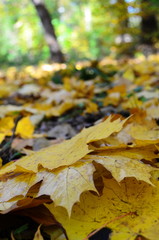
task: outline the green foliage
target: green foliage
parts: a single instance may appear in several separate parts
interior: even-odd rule
[[[141,0],[92,0],[88,1],[72,0],[64,0],[56,1],[44,0],[46,6],[51,14],[52,22],[55,28],[58,40],[65,55],[67,60],[94,59],[99,59],[106,55],[133,51],[133,46],[139,41],[140,27],[140,23],[142,15],[141,6]],[[44,37],[43,30],[37,13],[31,1],[25,0],[5,0],[0,3],[1,26],[0,31],[1,36],[0,41],[0,63],[15,64],[33,64],[41,61],[45,61],[49,59],[49,49],[46,44]],[[157,16],[159,1],[157,0],[146,0],[152,8],[146,8],[145,14],[152,9]],[[130,42],[120,42],[119,37],[122,38],[127,33],[131,38]]]
[[[28,62],[34,63],[38,60],[46,59],[48,57],[49,51],[46,46],[44,38],[40,24],[35,10],[31,3],[28,3],[28,1],[19,1],[21,2],[13,1],[7,1],[0,4],[0,12],[2,13],[1,17],[1,21],[4,24],[1,24],[0,33],[1,34],[0,43],[2,47],[0,49],[0,63],[7,62],[11,64],[16,64]]]

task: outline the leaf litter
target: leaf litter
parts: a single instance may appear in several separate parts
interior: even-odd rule
[[[65,72],[67,66],[57,65],[59,73],[61,73],[63,83],[54,83],[55,69],[51,64],[48,72],[43,70],[43,65],[36,67],[27,67],[17,72],[18,78],[10,78],[10,70],[6,72],[6,82],[11,83],[10,88],[1,89],[0,126],[1,152],[5,150],[5,144],[10,141],[9,151],[13,150],[14,142],[24,141],[24,145],[18,150],[20,154],[27,151],[29,155],[10,161],[0,168],[0,210],[2,215],[12,213],[17,214],[22,210],[24,215],[30,208],[34,209],[38,206],[45,206],[56,220],[52,225],[52,234],[60,233],[58,239],[81,240],[86,239],[95,229],[99,229],[106,223],[110,222],[109,226],[113,232],[109,235],[111,240],[134,240],[140,237],[155,240],[159,233],[158,183],[159,133],[157,109],[159,105],[159,92],[157,86],[157,64],[159,60],[157,56],[150,56],[148,60],[130,59],[123,67],[122,62],[114,61],[112,65],[107,65],[104,60],[98,63],[98,68],[107,76],[107,80],[100,74],[92,79],[86,77],[82,79],[79,78],[87,68],[83,63],[79,63],[82,70],[77,74]],[[45,146],[45,140],[40,146],[41,150],[33,151],[34,142],[41,138],[51,141],[57,138],[57,143]],[[36,232],[34,239],[43,239],[48,229],[38,217],[38,223],[43,224]],[[13,129],[16,118],[21,115],[14,133]],[[55,130],[59,126],[63,126],[64,132]],[[30,211],[30,218],[35,219],[35,214]],[[18,89],[19,84],[24,87]],[[87,126],[86,119],[90,119]],[[39,230],[42,229],[42,236]],[[63,231],[59,230],[62,226]]]

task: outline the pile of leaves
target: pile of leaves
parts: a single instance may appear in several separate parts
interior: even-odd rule
[[[150,56],[149,59],[125,59],[118,61],[107,58],[99,62],[92,62],[78,63],[74,66],[58,65],[42,65],[38,67],[30,66],[20,70],[13,68],[1,73],[0,95],[1,99],[0,114],[0,133],[2,166],[0,170],[0,203],[1,219],[13,216],[28,216],[40,225],[33,239],[57,239],[82,240],[90,238],[102,228],[107,226],[111,229],[110,240],[126,240],[145,239],[156,240],[159,233],[159,208],[158,204],[159,192],[159,174],[158,170],[159,148],[159,129],[158,125],[159,113],[159,91],[158,86],[159,56]],[[16,228],[12,225],[9,233],[12,239],[19,239]],[[19,230],[23,233],[25,224]]]

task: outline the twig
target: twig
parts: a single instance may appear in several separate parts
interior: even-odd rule
[[[125,217],[129,215],[136,215],[136,213],[134,212],[131,212],[127,213],[123,215],[117,217],[107,222],[102,226],[98,229],[97,229],[91,233],[85,238],[82,240],[87,240],[98,232],[105,227],[111,223]]]

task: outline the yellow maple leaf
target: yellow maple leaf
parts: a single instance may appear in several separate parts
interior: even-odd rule
[[[105,121],[100,123],[100,124],[94,126],[83,130],[81,133],[81,137],[85,137],[86,138],[86,142],[87,144],[93,142],[97,141],[101,139],[105,139],[111,135],[113,133],[118,132],[122,129],[124,124],[128,119],[122,120],[119,118],[112,120],[112,118],[110,115]]]
[[[151,129],[150,129],[146,126],[139,125],[135,125],[131,127],[130,132],[131,136],[135,139],[137,143],[139,143],[143,141],[147,142],[148,143],[159,143],[159,129],[158,127]]]
[[[33,134],[34,130],[34,126],[31,121],[29,117],[28,116],[23,118],[18,122],[16,130],[16,134],[21,136],[23,138],[31,138]]]
[[[1,175],[14,170],[19,171],[17,167],[22,167],[22,168],[30,171],[37,172],[38,170],[38,166],[41,165],[45,168],[52,170],[61,166],[65,166],[70,165],[76,162],[82,158],[87,154],[93,150],[89,149],[88,144],[95,141],[105,138],[109,137],[112,133],[120,131],[127,120],[122,120],[119,118],[111,122],[112,118],[113,117],[109,117],[103,122],[95,126],[85,129],[80,133],[71,139],[61,143],[61,144],[50,146],[32,154],[28,156],[22,158],[16,162],[5,166],[1,169],[0,174]]]
[[[4,140],[5,136],[11,136],[13,134],[12,130],[14,126],[14,119],[11,117],[5,117],[1,119],[0,122],[0,143]]]
[[[120,85],[117,85],[107,91],[108,93],[112,93],[116,92],[120,93],[120,95],[124,96],[126,93],[126,85],[124,84]]]
[[[88,156],[93,162],[93,160],[98,163],[99,163],[104,166],[107,170],[111,172],[112,176],[116,179],[116,181],[120,182],[126,177],[134,177],[138,180],[141,180],[146,182],[150,184],[152,184],[152,182],[150,180],[151,176],[150,172],[151,172],[154,170],[156,170],[156,168],[154,168],[149,165],[144,164],[140,161],[133,159],[132,159],[129,157],[125,157],[121,155],[116,155],[114,154],[113,156],[109,155],[111,156],[92,155]]]
[[[2,84],[4,85],[0,85],[0,98],[8,97],[12,92],[16,90],[17,86],[10,84]]]
[[[60,116],[67,111],[73,108],[75,105],[73,102],[74,101],[67,101],[65,102],[64,102],[58,106],[51,108],[46,111],[46,115],[49,116]]]
[[[98,110],[98,105],[95,103],[90,101],[86,101],[86,107],[85,112],[87,113],[91,113],[99,111]]]
[[[14,119],[11,117],[4,117],[6,118],[2,118],[0,121],[0,132],[2,133],[6,133],[11,135],[13,133],[11,131],[14,126]]]
[[[84,130],[73,138],[55,146],[48,147],[37,152],[5,166],[0,169],[1,182],[0,185],[0,208],[3,213],[12,209],[24,206],[22,201],[30,197],[34,198],[42,196],[48,196],[55,202],[47,206],[58,221],[63,225],[66,230],[70,240],[81,240],[94,230],[106,222],[110,221],[126,213],[132,213],[135,219],[135,224],[130,222],[131,216],[127,216],[126,220],[121,219],[116,223],[112,222],[111,227],[113,230],[112,240],[119,239],[123,240],[134,237],[139,233],[147,237],[151,235],[152,228],[144,226],[153,225],[157,218],[157,223],[159,226],[159,208],[156,207],[155,212],[153,217],[149,219],[149,213],[152,205],[148,206],[151,198],[154,197],[153,204],[157,204],[159,193],[159,183],[154,179],[150,173],[157,169],[139,160],[145,159],[150,160],[156,158],[155,150],[158,146],[153,144],[149,144],[145,152],[143,146],[139,145],[129,148],[119,146],[118,148],[101,150],[100,148],[90,149],[91,144],[110,137],[113,134],[117,133],[123,129],[123,126],[127,120],[121,120],[120,118],[108,117],[106,120],[97,125]],[[100,197],[97,193],[91,194],[96,191],[103,185],[98,183],[94,177],[94,173],[96,168],[96,175],[101,177],[100,168],[98,169],[96,164],[106,169],[106,171],[114,177],[104,180],[104,188],[103,193]],[[142,222],[139,229],[139,221]],[[144,210],[147,206],[149,210]],[[151,239],[154,240],[154,234]]]
[[[61,206],[65,207],[70,215],[73,204],[79,200],[81,193],[87,190],[91,190],[96,191],[93,180],[93,174],[95,170],[92,161],[99,163],[105,167],[119,183],[125,178],[128,177],[134,177],[138,180],[144,181],[150,184],[152,184],[150,180],[151,176],[150,172],[151,172],[157,169],[131,158],[125,157],[118,155],[110,155],[108,151],[106,156],[96,155],[88,155],[80,161],[70,166],[61,168],[55,171],[48,171],[42,168],[38,173],[26,173],[25,170],[19,167],[18,169],[21,173],[16,174],[16,172],[9,175],[5,175],[1,178],[0,193],[0,202],[13,201],[22,199],[28,195],[32,187],[37,183],[42,181],[42,184],[38,187],[34,187],[34,197],[39,197],[43,195],[47,195],[51,197],[51,198],[57,206]]]
[[[21,198],[23,198],[32,185],[36,183],[36,177],[34,174],[24,173],[19,175],[15,177],[13,176],[15,175],[9,177],[9,179],[5,181],[1,181],[0,184],[0,202],[5,202],[13,198],[19,196],[17,197],[21,196]],[[19,201],[19,198],[18,199]]]
[[[109,146],[106,152],[106,148],[104,151],[98,150],[99,155],[105,156],[109,155],[110,156],[114,156],[119,155],[120,157],[124,156],[123,157],[131,158],[129,159],[141,160],[143,159],[151,161],[156,158],[158,157],[158,152],[156,151],[157,149],[157,145],[152,144],[150,145],[142,145],[144,146],[137,145],[136,147],[132,147],[128,148],[128,147],[110,149]]]
[[[104,187],[102,196],[93,195],[92,193],[88,192],[83,193],[80,198],[80,202],[75,204],[73,207],[71,218],[69,218],[67,213],[65,209],[61,207],[55,207],[54,204],[46,204],[46,206],[52,213],[55,217],[62,225],[66,230],[69,240],[81,240],[86,239],[87,235],[96,229],[100,228],[101,226],[110,221],[112,222],[107,226],[113,230],[113,234],[111,236],[111,240],[127,240],[129,239],[134,240],[136,236],[140,234],[147,238],[152,240],[156,240],[159,233],[159,208],[158,204],[159,192],[159,183],[157,182],[155,188],[141,181],[138,181],[133,178],[127,178],[122,181],[120,185],[113,179],[104,179]],[[122,218],[119,217],[127,214],[128,215]]]
[[[121,100],[121,94],[118,92],[113,92],[111,93],[103,99],[103,102],[104,106],[107,106],[111,104],[112,105],[118,106]]]
[[[1,187],[0,201],[2,202],[11,201],[23,199],[34,185],[43,180],[41,187],[35,190],[35,196],[48,195],[53,199],[56,204],[66,207],[69,213],[71,212],[72,205],[79,200],[80,195],[83,191],[90,190],[96,191],[93,181],[93,177],[94,168],[91,161],[83,159],[84,162],[76,162],[94,150],[89,150],[88,144],[91,142],[110,135],[115,131],[119,131],[125,122],[118,119],[111,122],[111,116],[107,120],[95,126],[88,129],[85,129],[79,134],[73,138],[58,145],[49,147],[42,150],[13,163],[6,165],[0,170],[1,180]],[[40,166],[46,169],[53,169],[55,172],[49,172],[46,170],[40,170]],[[62,187],[61,195],[58,194],[60,187]],[[61,185],[61,180],[66,183],[62,186]],[[56,169],[63,166],[65,169]],[[14,190],[18,187],[18,191]],[[4,194],[6,190],[8,194]],[[64,198],[66,194],[68,198]],[[69,168],[65,167],[69,165]]]
[[[124,109],[139,108],[141,108],[143,104],[141,100],[138,99],[136,95],[131,96],[130,98],[128,98],[126,102],[124,102],[121,104]]]
[[[77,163],[77,164],[61,170],[57,172],[46,172],[43,178],[43,180],[42,184],[38,193],[38,196],[44,195],[49,195],[56,205],[65,207],[70,215],[71,213],[72,207],[75,202],[79,201],[80,195],[83,192],[87,190],[97,191],[94,185],[93,178],[93,173],[95,170],[94,166],[90,163],[86,163]]]

